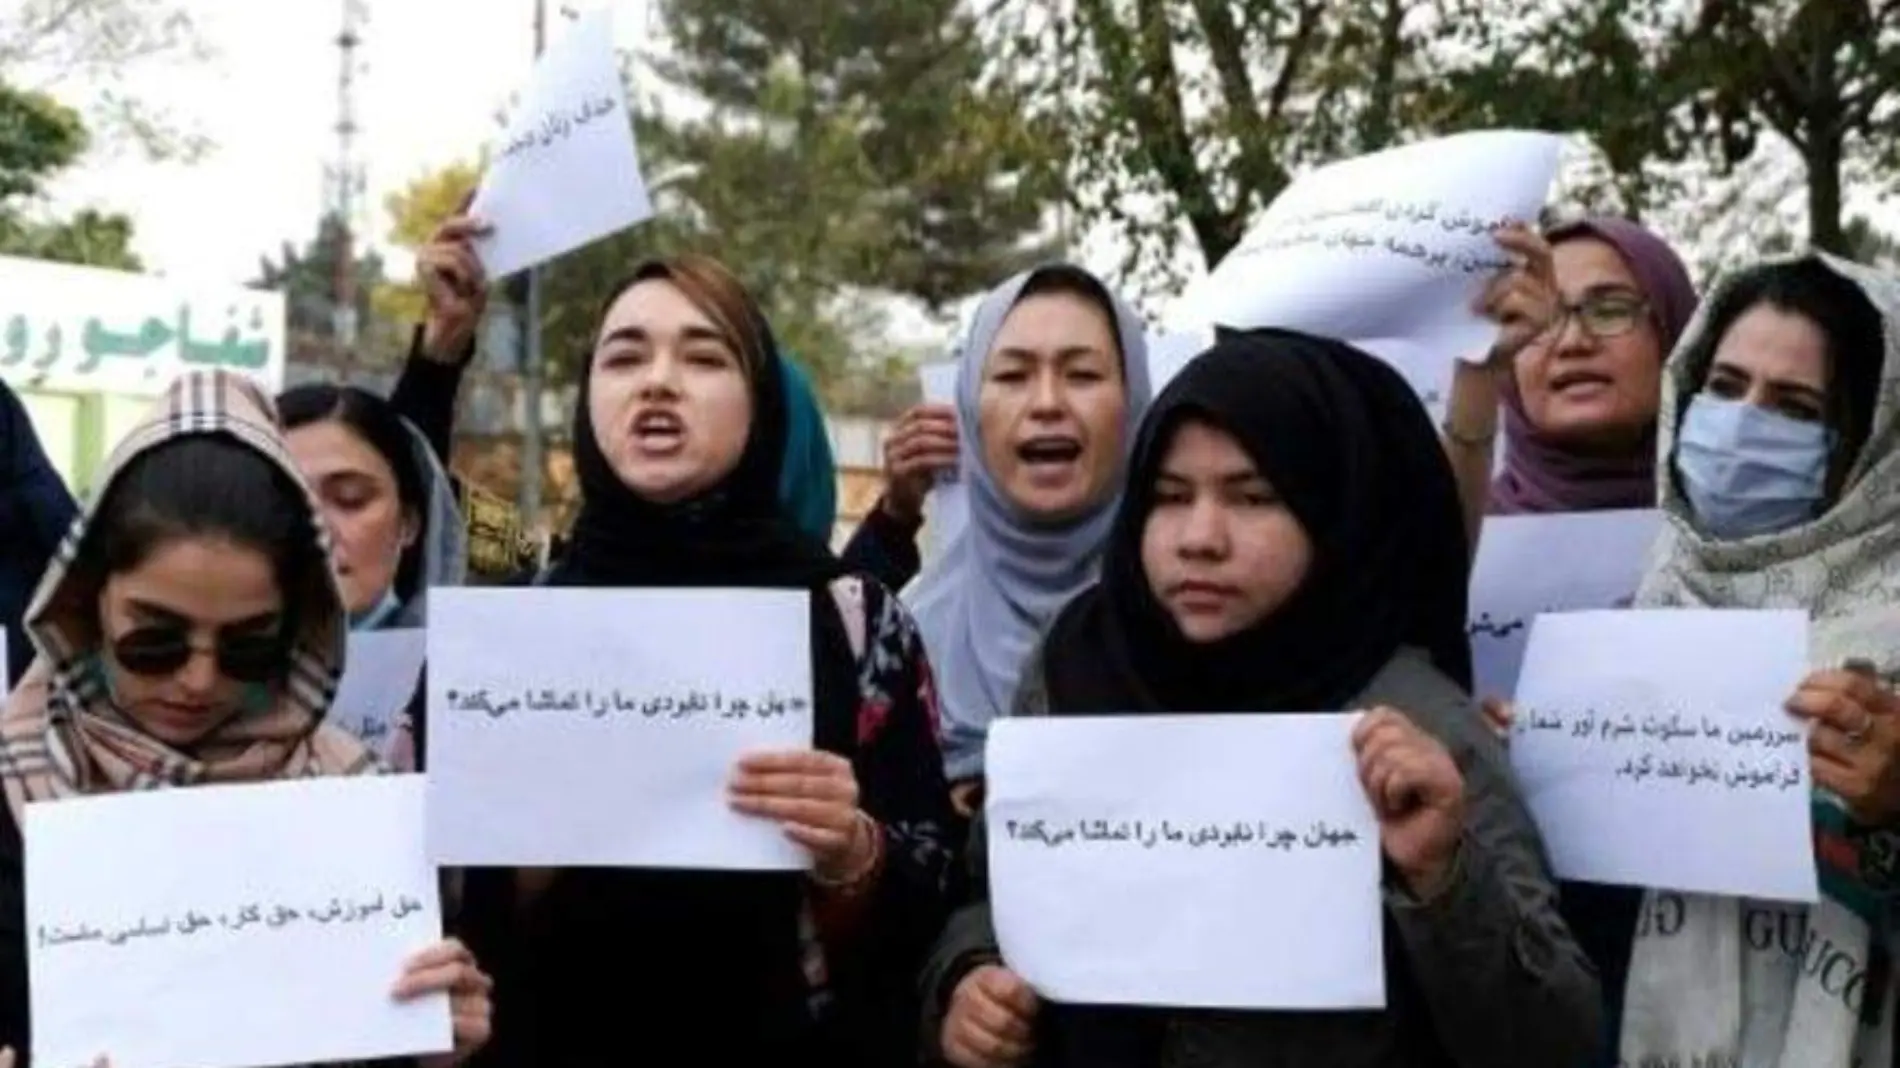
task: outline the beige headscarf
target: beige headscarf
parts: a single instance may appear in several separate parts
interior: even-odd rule
[[[1738,1064],[1757,1068],[1832,1068],[1891,1063],[1897,984],[1889,966],[1887,897],[1895,888],[1872,859],[1900,845],[1891,829],[1851,829],[1838,799],[1818,791],[1814,803],[1823,897],[1814,907],[1678,894],[1648,892],[1627,988],[1621,1050],[1623,1064]],[[1883,317],[1885,350],[1869,436],[1838,501],[1819,518],[1784,531],[1729,542],[1702,538],[1672,477],[1659,478],[1666,523],[1637,598],[1637,606],[1807,610],[1811,617],[1810,648],[1814,668],[1838,668],[1848,659],[1870,660],[1890,686],[1900,672],[1900,278],[1816,252],[1814,258],[1858,287]],[[1701,385],[1688,358],[1710,326],[1708,300],[1692,321],[1670,360],[1661,409],[1670,414]],[[1660,437],[1658,471],[1669,472],[1676,427],[1666,417]],[[1712,834],[1747,835],[1746,827],[1710,828]]]
[[[347,621],[329,561],[327,537],[312,498],[284,446],[271,400],[249,380],[226,371],[193,372],[179,378],[147,417],[113,450],[90,501],[75,521],[37,589],[25,619],[40,654],[0,711],[0,781],[17,824],[27,803],[81,795],[214,782],[245,782],[309,776],[354,774],[379,770],[370,752],[342,730],[323,724],[343,668]],[[185,754],[148,735],[113,705],[95,664],[95,628],[81,621],[96,610],[74,580],[73,564],[87,545],[86,531],[123,470],[139,455],[184,436],[222,434],[266,457],[301,491],[289,505],[303,510],[322,565],[306,579],[319,601],[301,618],[288,675],[267,707],[235,717]]]

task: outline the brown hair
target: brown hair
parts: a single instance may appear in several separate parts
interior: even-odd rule
[[[678,288],[691,304],[709,318],[740,359],[748,378],[756,378],[770,369],[774,351],[764,313],[738,276],[721,262],[709,256],[689,253],[646,260],[611,292],[601,309],[601,316],[632,287],[646,281],[663,280]]]

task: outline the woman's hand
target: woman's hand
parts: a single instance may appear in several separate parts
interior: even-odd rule
[[[487,1043],[492,1029],[492,979],[480,969],[472,953],[457,939],[447,939],[424,950],[409,960],[392,993],[397,1000],[405,1001],[440,992],[449,993],[453,1031],[453,1052],[423,1059],[422,1064],[428,1068],[447,1068],[461,1063]]]
[[[416,255],[417,278],[427,304],[421,349],[423,357],[435,363],[458,364],[472,341],[487,305],[487,278],[472,245],[473,239],[489,232],[488,223],[459,213],[442,223]]]
[[[960,981],[953,992],[939,1041],[944,1058],[956,1068],[1015,1068],[1026,1061],[1033,1049],[1033,1024],[1040,1004],[1036,994],[1017,975],[998,964],[978,966]]]
[[[1518,223],[1498,229],[1494,236],[1499,246],[1511,255],[1514,266],[1496,276],[1478,300],[1474,310],[1498,322],[1501,329],[1486,365],[1509,368],[1513,359],[1557,319],[1561,306],[1561,297],[1555,277],[1551,246],[1534,230]]]
[[[1413,897],[1422,900],[1436,895],[1448,880],[1463,832],[1465,810],[1464,781],[1447,748],[1402,713],[1382,706],[1364,715],[1351,733],[1360,779],[1380,825],[1383,851],[1400,873]]]
[[[950,406],[923,404],[912,407],[902,414],[883,444],[886,487],[883,506],[894,518],[910,523],[919,522],[925,498],[940,473],[954,470],[958,461],[958,444],[955,411]]]
[[[867,877],[877,860],[879,831],[874,821],[859,808],[859,789],[851,763],[843,757],[816,749],[755,754],[742,759],[731,785],[731,803],[735,811],[780,822],[787,836],[810,851],[814,862],[814,876],[823,884],[851,885]]]
[[[1880,684],[1869,671],[1827,670],[1810,673],[1787,704],[1788,711],[1813,722],[1809,745],[1814,783],[1838,795],[1858,822],[1872,828],[1887,828],[1900,821],[1900,715],[1900,698]]]
[[[1514,702],[1492,697],[1488,697],[1481,700],[1481,712],[1487,724],[1502,741],[1508,744],[1515,720],[1515,706]]]

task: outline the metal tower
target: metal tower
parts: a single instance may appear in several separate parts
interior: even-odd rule
[[[333,337],[339,357],[354,363],[358,338],[355,245],[365,181],[362,163],[357,156],[356,140],[359,129],[357,118],[356,81],[363,68],[358,53],[369,14],[364,0],[341,0],[341,26],[334,42],[338,50],[337,109],[335,155],[325,172],[325,204],[326,224],[336,227],[337,247],[333,283]]]

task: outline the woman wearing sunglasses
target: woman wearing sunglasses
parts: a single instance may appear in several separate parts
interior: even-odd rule
[[[110,458],[96,491],[36,590],[26,622],[39,656],[0,712],[0,888],[0,1046],[30,1051],[21,830],[24,806],[84,795],[188,785],[373,773],[378,765],[360,743],[324,720],[342,668],[347,618],[329,562],[322,521],[286,449],[270,401],[245,379],[222,373],[196,373],[178,379],[152,416],[128,435]],[[456,1064],[486,1041],[490,1024],[489,981],[461,943],[449,939],[389,968],[398,999],[448,990],[453,1008],[455,1051],[430,1063]],[[99,877],[111,877],[112,858],[100,858]]]

